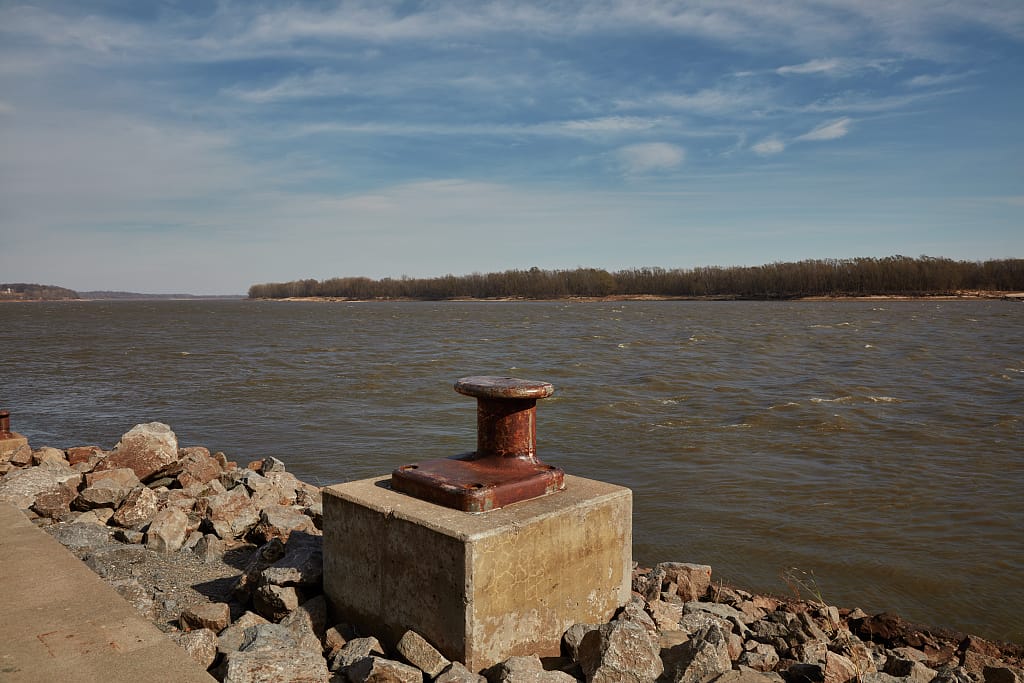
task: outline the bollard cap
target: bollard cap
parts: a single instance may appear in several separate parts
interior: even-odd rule
[[[551,396],[554,391],[554,386],[547,382],[497,376],[472,376],[459,379],[454,386],[455,391],[461,394],[477,398],[492,399],[541,399]]]

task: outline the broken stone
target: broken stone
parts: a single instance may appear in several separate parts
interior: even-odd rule
[[[179,620],[182,630],[208,629],[217,634],[230,624],[230,609],[227,603],[203,603],[186,608],[180,615]]]
[[[666,580],[676,584],[676,593],[683,602],[688,602],[698,600],[706,595],[710,587],[712,568],[707,565],[685,563],[667,562],[656,565],[655,571],[660,569],[664,574]]]
[[[44,446],[37,450],[32,452],[32,463],[37,466],[44,464],[64,465],[70,468],[70,464],[65,457],[64,452],[58,449]]]
[[[290,586],[279,586],[272,584],[265,584],[258,587],[253,594],[253,607],[260,614],[272,621],[279,621],[287,616],[299,606],[299,597],[295,588]]]
[[[0,502],[6,502],[25,511],[30,508],[39,494],[56,489],[61,483],[77,490],[82,475],[69,467],[49,464],[44,466],[12,471],[0,480]]]
[[[177,508],[166,508],[155,515],[146,532],[146,546],[151,550],[162,553],[173,553],[181,548],[187,536],[188,519],[186,514]]]
[[[146,535],[143,532],[135,530],[118,528],[113,533],[114,539],[126,544],[143,544]]]
[[[687,642],[672,649],[666,657],[671,663],[666,672],[666,680],[672,683],[702,683],[709,681],[731,669],[731,660],[729,655],[727,636],[718,625],[710,625],[699,631]]]
[[[138,530],[151,522],[157,513],[158,505],[158,497],[153,491],[146,487],[141,485],[131,490],[122,503],[112,515],[111,522],[120,527]]]
[[[648,609],[654,621],[657,626],[658,630],[678,630],[680,620],[682,617],[682,604],[666,602],[662,600],[658,600],[648,603]]]
[[[74,520],[74,524],[90,524],[105,527],[113,514],[114,509],[105,507],[87,511],[78,515]]]
[[[101,460],[105,455],[102,449],[97,446],[82,446],[76,447],[68,448],[66,452],[66,459],[71,466],[75,466],[85,464],[89,465],[89,469]]]
[[[664,669],[660,656],[660,648],[655,638],[642,626],[626,621],[614,621],[586,634],[579,646],[579,661],[588,681],[620,681],[624,683],[646,683],[659,677]]]
[[[179,469],[176,478],[182,489],[194,484],[205,484],[218,478],[222,472],[221,465],[210,454],[209,450],[204,447],[188,447],[179,450],[180,457],[177,463]]]
[[[86,510],[102,507],[115,508],[121,504],[132,490],[141,485],[141,483],[133,470],[129,468],[119,468],[90,473],[85,478],[85,486],[74,502],[75,509]]]
[[[753,646],[749,649],[743,652],[738,659],[739,663],[761,672],[773,671],[780,659],[775,648],[770,645],[764,643],[754,642]]]
[[[372,655],[384,656],[383,648],[377,639],[372,637],[351,639],[332,657],[329,668],[331,672],[344,672],[356,662]]]
[[[285,555],[285,546],[280,540],[275,538],[262,546],[253,554],[242,574],[232,588],[232,594],[240,600],[247,601],[252,592],[260,582],[262,572]]]
[[[217,635],[218,641],[217,646],[218,652],[226,656],[228,653],[239,651],[246,638],[245,629],[258,625],[270,623],[265,618],[255,613],[247,611],[234,623],[223,630]]]
[[[177,461],[179,456],[176,436],[167,424],[156,422],[137,425],[122,436],[121,440],[110,454],[102,461],[96,465],[95,470],[107,470],[125,467],[132,469],[141,481],[145,481]]]
[[[423,672],[416,668],[403,663],[379,657],[367,657],[357,662],[347,669],[348,679],[354,683],[423,683]]]
[[[529,656],[515,656],[494,666],[489,670],[488,677],[497,683],[572,683],[576,680],[573,676],[561,671],[545,671],[540,658],[535,655]],[[598,683],[605,681],[620,680],[625,681],[634,679],[604,679],[594,678],[593,682]]]
[[[199,539],[193,548],[193,553],[207,563],[211,563],[219,561],[224,556],[224,550],[223,543],[215,534],[206,534]]]
[[[438,675],[452,663],[446,658],[434,647],[415,631],[409,630],[401,637],[396,647],[399,654],[410,664],[418,668],[432,678]]]
[[[323,594],[305,601],[280,622],[292,635],[298,647],[321,653],[323,649],[322,640],[325,632],[327,615],[327,605]]]
[[[204,668],[209,668],[215,661],[217,654],[217,635],[211,630],[207,628],[200,628],[189,632],[178,634],[175,638],[175,642],[188,653],[190,657]]]
[[[350,640],[356,637],[354,629],[350,624],[343,623],[339,623],[326,630],[323,639],[324,650],[328,655],[328,659],[332,658],[336,652]]]
[[[293,531],[302,531],[308,533],[316,533],[316,528],[311,519],[300,511],[292,507],[276,504],[272,504],[262,508],[259,521],[250,532],[250,539],[262,543],[266,542],[273,538],[279,538],[286,542]]]
[[[283,586],[316,586],[322,583],[323,571],[322,537],[297,532],[292,534],[288,543],[285,547],[285,555],[260,572],[260,582]]]
[[[331,679],[324,658],[317,653],[296,649],[261,649],[233,653],[228,656],[223,683],[326,683]]]
[[[433,683],[487,683],[487,679],[483,676],[469,671],[461,662],[453,662],[450,666],[435,679]]]
[[[236,487],[224,493],[205,498],[205,510],[204,515],[209,521],[215,533],[222,539],[232,539],[241,537],[253,526],[259,521],[259,513],[242,487]]]
[[[57,483],[55,486],[36,495],[31,507],[32,510],[41,516],[57,520],[62,515],[70,511],[70,504],[78,495],[77,488],[66,483]]]

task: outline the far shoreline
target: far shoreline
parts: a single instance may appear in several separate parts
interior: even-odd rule
[[[695,302],[716,301],[802,302],[895,301],[935,301],[990,300],[1024,301],[1024,292],[1008,291],[966,291],[957,293],[873,295],[818,295],[783,297],[746,297],[726,295],[704,296],[630,295],[611,295],[596,297],[572,296],[548,298],[513,297],[494,297],[488,298],[458,297],[435,299],[408,297],[374,298],[322,297],[284,297],[280,298],[262,297],[246,299],[250,301],[341,303],[412,302],[440,302],[503,303],[544,302],[599,303],[660,301],[684,301]]]

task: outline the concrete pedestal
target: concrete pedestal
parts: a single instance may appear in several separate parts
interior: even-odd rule
[[[388,476],[324,488],[324,588],[334,616],[393,646],[406,630],[416,630],[450,659],[462,661],[475,672],[517,654],[559,655],[561,634],[574,623],[606,622],[630,596],[632,494],[628,488],[566,475],[566,490],[477,515],[449,509],[390,490]]]

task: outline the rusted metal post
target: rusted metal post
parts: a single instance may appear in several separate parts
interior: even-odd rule
[[[10,430],[10,413],[6,410],[0,410],[0,439],[10,438],[12,434]]]
[[[536,400],[552,395],[554,388],[550,383],[506,377],[475,376],[459,379],[454,388],[459,393],[477,398],[477,450],[473,453],[403,466],[392,472],[391,486],[395,490],[448,507],[471,512],[482,512],[564,489],[564,472],[559,468],[544,464],[536,456]]]

